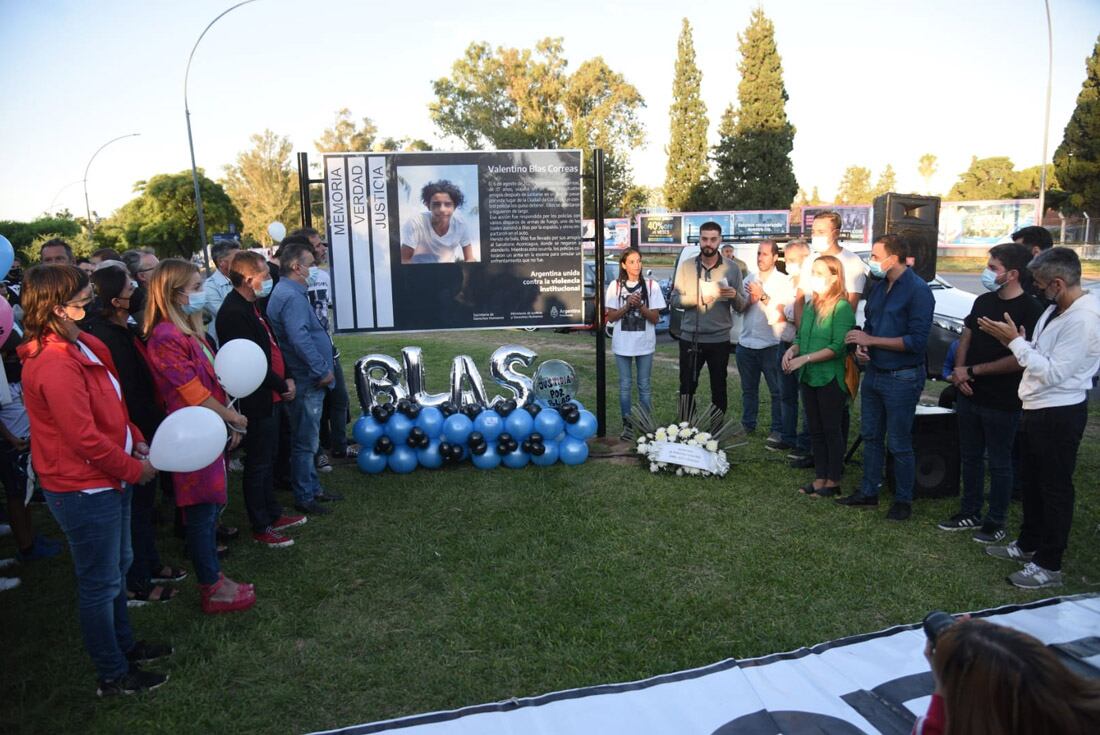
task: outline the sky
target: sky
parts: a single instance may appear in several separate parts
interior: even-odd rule
[[[599,55],[643,94],[647,144],[630,155],[637,183],[658,187],[663,183],[676,44],[682,16],[691,21],[713,145],[721,112],[737,98],[738,35],[759,3],[774,23],[789,99],[787,113],[797,130],[792,158],[799,185],[830,200],[846,167],[860,164],[877,173],[892,163],[900,191],[923,191],[916,161],[928,151],[940,158],[932,189],[945,193],[973,156],[1009,156],[1019,169],[1041,162],[1048,51],[1043,0],[748,0],[692,1],[558,0],[554,3],[476,0],[458,4],[381,3],[374,0],[258,0],[229,12],[211,28],[195,51],[188,86],[197,164],[215,179],[250,145],[249,136],[269,128],[316,158],[314,143],[341,107],[372,118],[383,136],[425,138],[438,149],[461,150],[460,142],[440,137],[428,115],[432,80],[445,76],[471,42],[527,49],[546,36],[561,36],[570,68]],[[105,217],[132,197],[135,181],[190,168],[184,110],[184,73],[192,47],[208,23],[234,3],[227,0],[0,1],[0,219],[28,220],[48,210],[84,214],[84,171],[92,210]],[[1050,0],[1053,23],[1053,77],[1048,158],[1053,156],[1084,80],[1085,64],[1100,31],[1100,0]],[[94,155],[104,142],[135,132]]]

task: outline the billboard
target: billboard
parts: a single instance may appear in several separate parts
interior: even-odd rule
[[[344,153],[324,155],[326,221],[332,273],[334,327],[337,332],[442,330],[534,326],[569,326],[583,324],[583,280],[581,266],[581,153],[575,150],[446,153]]]
[[[841,228],[841,240],[857,242],[870,243],[872,235],[872,205],[831,205],[827,206],[802,207],[802,231],[804,237],[809,237],[814,216],[820,212],[835,211],[840,215],[842,221]]]
[[[952,202],[943,202],[940,208],[939,231],[939,243],[945,245],[994,244],[1008,240],[1009,235],[1020,228],[1036,224],[1037,199],[1021,200],[999,200]]]
[[[639,220],[639,244],[644,245],[665,245],[682,243],[682,219],[680,215],[640,215]]]
[[[709,220],[721,225],[724,243],[788,235],[789,212],[785,210],[750,211],[673,213],[639,216],[639,244],[644,245],[680,245],[697,244],[699,239],[699,228]]]
[[[630,246],[630,218],[604,218],[604,239],[605,251],[622,249]],[[596,235],[595,228],[595,219],[585,219],[582,223],[582,238],[585,251],[594,251]]]
[[[787,235],[789,230],[789,210],[764,210],[762,211],[739,211],[733,214],[733,225],[732,232],[734,239],[740,240],[747,239],[755,239]]]

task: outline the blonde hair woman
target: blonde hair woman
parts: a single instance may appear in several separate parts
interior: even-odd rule
[[[845,381],[846,335],[855,325],[854,314],[846,293],[843,265],[837,257],[822,254],[814,262],[809,278],[803,275],[803,290],[813,294],[803,311],[796,341],[782,357],[782,369],[789,374],[800,370],[799,378],[810,431],[816,478],[799,490],[816,498],[839,495],[839,484],[845,447],[841,427],[843,408],[850,396]]]
[[[227,398],[215,375],[213,351],[205,340],[202,318],[205,296],[202,277],[194,264],[178,259],[166,259],[154,271],[148,287],[148,299],[145,311],[145,329],[150,366],[159,393],[169,414],[186,406],[203,406],[220,415],[232,429],[230,447],[235,447],[247,425],[247,418],[226,406]],[[203,612],[216,613],[248,609],[255,603],[255,595],[251,585],[239,584],[221,574],[216,551],[216,526],[220,507],[226,504],[226,467],[223,453],[209,466],[193,472],[174,473],[173,481],[176,503],[184,512],[188,549],[200,584]]]

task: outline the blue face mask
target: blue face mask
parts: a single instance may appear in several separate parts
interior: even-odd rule
[[[868,263],[869,270],[871,275],[876,278],[882,278],[885,276],[885,272],[882,267],[877,261],[869,260]]]
[[[255,292],[258,298],[263,298],[268,296],[271,292],[273,285],[273,279],[270,278],[263,281],[262,285],[260,290]]]
[[[989,292],[995,292],[1001,289],[1005,284],[996,282],[997,275],[993,270],[986,268],[981,275],[981,283]]]
[[[201,311],[205,305],[206,301],[206,296],[205,291],[198,291],[188,293],[188,303],[181,306],[182,311],[188,316]]]
[[[309,267],[308,278],[310,282],[314,282],[320,269],[315,265]]]

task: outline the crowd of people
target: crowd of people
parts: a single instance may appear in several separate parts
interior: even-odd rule
[[[830,498],[846,508],[877,508],[890,453],[895,492],[885,518],[901,522],[911,518],[915,483],[914,420],[927,376],[927,349],[935,305],[930,285],[914,271],[907,238],[887,233],[874,240],[867,263],[839,242],[841,219],[834,211],[815,215],[809,242],[794,240],[781,253],[778,243],[767,239],[758,244],[756,270],[751,274],[732,254],[716,221],[700,225],[698,255],[679,264],[671,287],[671,308],[682,312],[679,336],[679,385],[681,416],[689,415],[704,366],[709,372],[710,403],[724,415],[729,411],[728,378],[730,355],[735,354],[741,392],[740,431],[747,435],[757,431],[761,376],[772,397],[765,448],[788,453],[792,466],[814,471],[798,491],[812,498]],[[956,399],[963,492],[960,511],[938,527],[946,531],[971,531],[989,554],[1024,564],[1007,579],[1021,589],[1060,586],[1074,503],[1073,471],[1087,416],[1087,394],[1100,367],[1100,299],[1081,287],[1081,263],[1073,249],[1054,247],[1049,231],[1032,225],[1012,234],[1012,242],[992,247],[981,281],[987,291],[974,302],[946,375]],[[615,325],[612,347],[618,361],[624,438],[631,436],[632,362],[637,364],[637,388],[641,406],[649,410],[653,331],[659,297],[641,280],[641,253],[629,248],[621,256],[619,278],[608,287],[606,320]],[[858,400],[863,450],[862,477],[853,481],[846,495],[841,487],[852,403]],[[1008,505],[1015,485],[1022,489],[1024,515],[1018,538],[1005,545]],[[989,477],[988,510],[983,517],[987,464]],[[644,329],[645,340],[632,339],[632,330]]]
[[[223,240],[213,247],[214,274],[205,278],[193,261],[171,258],[159,261],[153,252],[101,250],[79,263],[66,242],[52,239],[41,246],[40,265],[9,273],[8,294],[20,319],[2,349],[7,389],[0,392],[0,468],[7,499],[7,519],[17,547],[16,560],[27,563],[55,556],[68,545],[76,572],[79,621],[85,646],[97,673],[100,696],[159,687],[168,677],[140,666],[173,653],[169,645],[135,639],[128,617],[129,607],[172,601],[189,572],[160,558],[156,541],[157,500],[165,497],[200,590],[201,611],[211,614],[244,611],[255,605],[255,586],[232,579],[222,569],[227,543],[241,534],[219,520],[227,504],[227,455],[241,447],[242,494],[254,541],[275,549],[295,543],[287,531],[331,510],[327,504],[341,498],[320,486],[319,474],[331,469],[333,459],[353,459],[358,449],[347,441],[348,399],[328,321],[328,275],[318,268],[328,253],[316,230],[302,228],[283,239],[272,260]],[[206,467],[190,472],[158,472],[149,462],[150,440],[167,414],[194,405],[211,410],[225,422],[229,438],[223,454]],[[214,372],[217,347],[238,338],[258,344],[267,364],[262,385],[252,394],[231,402]],[[66,543],[36,534],[26,503],[36,484]],[[283,509],[275,492],[279,487],[293,491],[293,510]],[[18,585],[19,578],[3,577],[5,589]]]

